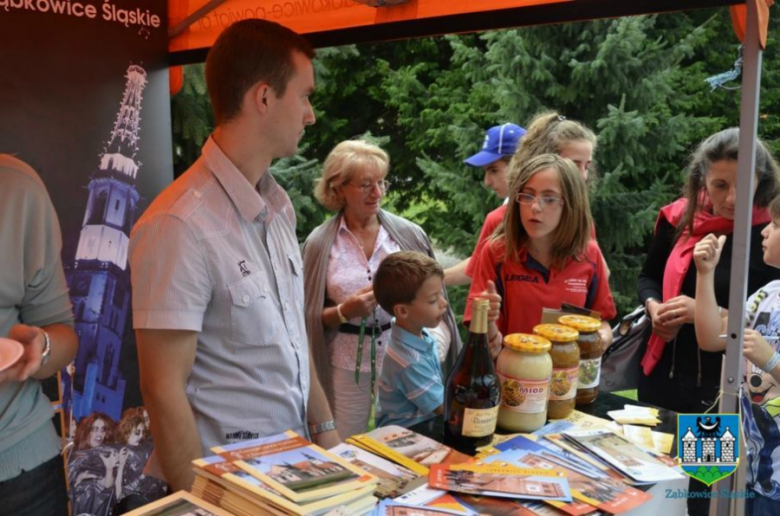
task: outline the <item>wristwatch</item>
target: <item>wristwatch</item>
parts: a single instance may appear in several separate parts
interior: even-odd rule
[[[51,341],[49,335],[45,330],[41,329],[44,337],[44,347],[41,356],[41,366],[45,365],[49,359],[51,354]]]
[[[312,436],[315,435],[334,430],[336,430],[335,422],[333,419],[320,423],[314,424],[309,426],[309,429]]]
[[[336,307],[338,317],[339,317],[341,324],[346,324],[350,321],[343,314],[341,310],[341,304],[338,304]]]

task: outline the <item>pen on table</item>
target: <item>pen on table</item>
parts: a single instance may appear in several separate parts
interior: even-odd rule
[[[780,339],[780,336],[763,336],[764,339],[768,341],[776,340]],[[725,339],[728,338],[728,335],[726,334],[721,334],[723,335],[719,335],[720,340],[721,339]]]

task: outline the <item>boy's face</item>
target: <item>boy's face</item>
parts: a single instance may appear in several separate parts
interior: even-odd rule
[[[763,258],[765,263],[776,268],[780,268],[780,219],[774,219],[762,230],[761,234],[763,238],[762,240]]]
[[[443,285],[443,279],[438,276],[432,276],[425,280],[419,289],[415,298],[411,304],[406,304],[398,305],[397,316],[404,320],[407,325],[416,328],[434,328],[440,323],[446,312],[447,306],[447,302],[442,295]]]

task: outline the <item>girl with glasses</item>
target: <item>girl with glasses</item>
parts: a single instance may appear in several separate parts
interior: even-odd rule
[[[540,323],[543,308],[559,309],[564,302],[594,310],[600,313],[604,322],[600,331],[604,350],[611,342],[611,330],[607,321],[615,317],[616,311],[607,278],[606,266],[598,245],[590,238],[591,218],[585,182],[573,162],[554,154],[543,154],[523,163],[515,159],[510,166],[509,204],[502,222],[482,249],[472,283],[464,322],[470,320],[471,300],[493,283],[503,302],[499,319],[490,325],[489,338],[498,334],[531,333],[534,326]]]

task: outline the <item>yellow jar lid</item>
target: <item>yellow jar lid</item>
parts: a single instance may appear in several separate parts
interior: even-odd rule
[[[519,334],[511,334],[504,337],[504,345],[516,351],[531,353],[538,353],[540,354],[548,352],[551,348],[551,342],[546,338],[536,335],[517,333]]]
[[[579,336],[579,332],[571,327],[565,326],[558,324],[541,324],[534,327],[533,330],[534,334],[541,336],[551,341],[558,342],[567,342],[576,341]]]
[[[598,331],[601,327],[601,321],[593,317],[578,315],[565,315],[558,318],[559,324],[573,328],[581,332],[593,332]]]

